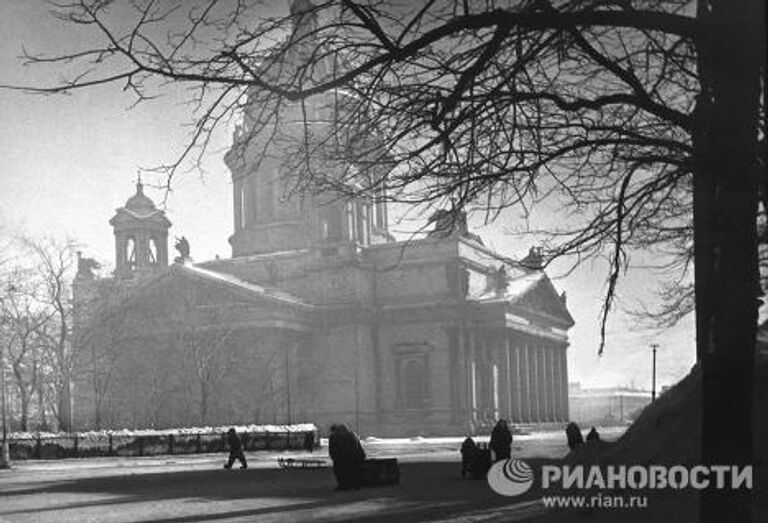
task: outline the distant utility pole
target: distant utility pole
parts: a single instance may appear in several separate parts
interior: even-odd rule
[[[285,370],[284,376],[285,378],[285,383],[287,410],[287,424],[290,425],[292,424],[292,413],[291,398],[290,381],[289,358],[289,350],[293,347],[289,344],[284,346],[284,350],[285,360],[284,364]]]
[[[656,401],[655,400],[656,394],[656,354],[658,346],[658,343],[651,343],[652,355],[652,402]]]
[[[2,422],[2,444],[0,448],[0,469],[7,469],[11,468],[10,455],[7,434],[7,408],[6,385],[5,362],[5,349],[4,345],[0,345],[0,398]],[[15,288],[9,280],[7,289],[8,293],[15,291]],[[0,297],[1,302],[4,297]]]
[[[11,468],[9,448],[7,437],[7,418],[6,393],[5,364],[2,347],[0,347],[0,392],[1,396],[0,400],[2,412],[2,446],[0,449],[0,469],[6,469]]]

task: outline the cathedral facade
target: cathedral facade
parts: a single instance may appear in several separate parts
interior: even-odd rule
[[[566,421],[568,417],[567,376],[567,330],[574,324],[565,303],[539,265],[535,251],[519,263],[491,251],[460,223],[435,221],[435,230],[424,238],[395,243],[388,234],[385,204],[377,201],[309,198],[285,202],[270,188],[273,170],[267,169],[244,176],[234,170],[235,210],[232,258],[193,263],[182,245],[177,261],[168,265],[168,221],[137,184],[137,191],[111,219],[116,243],[115,276],[97,280],[84,262],[76,278],[75,291],[79,370],[74,392],[76,428],[156,427],[244,423],[345,422],[369,435],[459,434],[481,430],[500,418],[523,424]]]
[[[255,153],[259,144],[250,140],[248,111],[224,160],[232,173],[233,212],[232,258],[193,263],[185,238],[176,245],[180,255],[171,264],[168,251],[169,221],[137,184],[136,191],[110,220],[115,235],[115,271],[112,278],[96,278],[83,258],[75,283],[75,317],[78,348],[77,377],[74,388],[74,417],[76,429],[308,422],[324,427],[341,421],[363,433],[381,435],[462,434],[489,429],[499,417],[521,425],[568,420],[567,331],[574,324],[564,301],[542,269],[535,250],[522,260],[512,260],[489,249],[467,229],[465,217],[444,212],[435,215],[433,231],[423,238],[397,242],[389,233],[385,195],[359,193],[353,197],[328,193],[291,195],[291,177],[278,158]],[[322,105],[313,114],[322,116]]]

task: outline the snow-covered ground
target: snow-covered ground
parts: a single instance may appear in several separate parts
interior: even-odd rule
[[[462,480],[460,472],[459,446],[463,437],[444,438],[424,438],[370,439],[362,444],[370,457],[398,457],[402,478],[398,485],[363,489],[353,492],[334,492],[335,482],[330,467],[313,470],[281,470],[276,459],[282,457],[324,459],[329,463],[326,445],[311,454],[303,451],[269,451],[247,452],[249,470],[223,470],[226,453],[143,457],[116,457],[16,462],[13,470],[0,470],[0,523],[79,523],[83,522],[116,523],[137,522],[184,523],[198,521],[233,523],[302,521],[323,522],[393,521],[408,523],[426,521],[453,523],[526,520],[546,514],[534,491],[513,500],[495,494],[485,481]],[[520,457],[558,458],[567,452],[564,432],[536,433],[515,437],[512,455]],[[619,433],[614,430],[601,430],[604,439],[614,439]]]
[[[440,437],[423,437],[419,436],[407,438],[378,438],[370,436],[363,439],[363,442],[367,445],[453,445],[460,446],[466,436]],[[555,440],[562,439],[565,443],[565,434],[563,429],[556,431],[535,431],[525,434],[517,434],[513,435],[514,442],[549,440]],[[609,440],[613,440],[619,437],[626,429],[626,427],[596,427],[601,436],[605,439]],[[473,439],[479,443],[489,441],[490,436],[474,436]]]
[[[222,453],[206,454],[189,454],[134,457],[102,457],[48,460],[15,461],[13,466],[19,471],[62,471],[82,469],[141,469],[161,471],[188,469],[205,469],[219,466],[226,455]],[[369,457],[396,457],[403,461],[459,461],[458,449],[465,437],[455,437],[366,438],[361,442]],[[546,458],[561,457],[568,451],[564,431],[541,431],[523,435],[515,435],[513,442],[513,455],[519,457],[542,457]],[[327,449],[328,441],[323,438],[319,449],[312,453],[304,451],[260,451],[246,452],[250,467],[258,468],[277,468],[277,457],[328,459]],[[624,427],[598,428],[602,438],[609,441],[617,439],[625,431]],[[473,438],[479,443],[488,442],[489,436],[480,436]]]

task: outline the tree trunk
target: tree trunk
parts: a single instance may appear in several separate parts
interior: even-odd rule
[[[63,375],[57,388],[58,398],[58,412],[59,430],[63,432],[72,432],[71,419],[71,395],[70,384],[68,375]]]
[[[207,423],[208,411],[208,385],[205,380],[201,380],[200,385],[200,412],[201,424],[204,425]]]
[[[745,466],[753,463],[753,425],[752,421],[753,385],[759,286],[756,218],[758,192],[753,166],[757,143],[759,96],[760,92],[759,71],[761,55],[762,2],[719,0],[713,3],[712,22],[716,27],[705,28],[713,35],[717,35],[717,44],[712,46],[712,72],[710,130],[710,157],[714,188],[714,204],[712,208],[711,264],[712,276],[704,288],[708,294],[704,298],[711,314],[708,324],[696,326],[707,329],[697,335],[707,337],[705,351],[701,356],[703,384],[702,450],[704,463]],[[737,490],[709,488],[702,493],[701,520],[711,522],[749,523],[751,519],[751,492],[745,489]]]
[[[20,431],[25,432],[28,430],[28,423],[29,401],[29,395],[26,388],[20,381],[18,387],[19,391],[20,409],[19,427]]]
[[[36,385],[36,393],[38,398],[40,422],[40,431],[49,431],[48,421],[46,413],[45,397],[41,378]]]

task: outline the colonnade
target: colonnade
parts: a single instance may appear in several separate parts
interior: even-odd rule
[[[474,426],[490,424],[502,418],[514,423],[530,423],[563,422],[568,420],[568,404],[566,342],[522,333],[509,329],[488,332],[477,329],[467,329],[459,332],[457,336],[459,359],[463,361],[463,376],[456,376],[466,386],[454,388],[459,405],[465,405]]]

